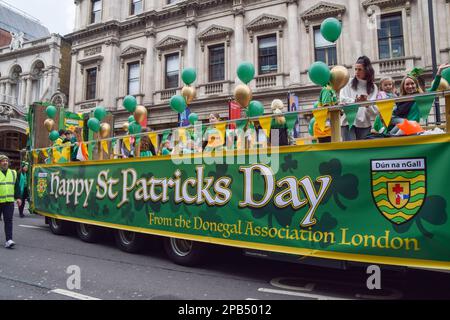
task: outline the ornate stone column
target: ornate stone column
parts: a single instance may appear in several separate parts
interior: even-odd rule
[[[234,31],[235,39],[234,68],[232,69],[236,69],[239,64],[245,60],[244,53],[244,24],[245,10],[243,5],[241,1],[235,1],[235,4],[233,8],[234,20],[235,20]],[[238,83],[239,81],[237,76],[235,82]]]
[[[155,55],[155,48],[156,34],[155,30],[153,28],[146,30],[145,34],[147,38],[147,47],[145,68],[146,70],[145,75],[144,86],[145,102],[152,104],[154,103],[155,79],[155,62],[156,64]]]
[[[20,88],[18,100],[18,105],[23,106],[24,106],[26,101],[25,102],[27,86],[27,82],[25,78],[21,78],[20,81]]]
[[[84,91],[82,90],[84,89],[79,86],[79,81],[76,79],[80,77],[77,61],[78,57],[78,52],[80,52],[76,49],[72,49],[71,54],[71,70],[70,79],[69,100],[69,109],[73,112],[75,111],[76,95],[77,91]]]
[[[186,67],[194,68],[195,70],[196,66],[196,45],[197,23],[195,19],[195,18],[190,18],[186,20],[186,24],[188,31],[187,55],[187,63]]]
[[[28,76],[26,80],[27,85],[26,88],[26,93],[25,104],[26,108],[28,108],[32,102],[32,77],[30,76]]]
[[[119,83],[120,61],[120,54],[119,50],[120,42],[117,38],[113,38],[105,42],[107,48],[105,58],[105,63],[102,69],[104,72],[104,77],[100,74],[97,75],[97,81],[103,82],[101,86],[104,89],[98,93],[97,98],[99,99],[104,98],[103,102],[102,102],[104,106],[113,110],[117,110],[117,103]]]
[[[288,24],[289,54],[290,80],[291,85],[300,85],[300,72],[299,61],[300,49],[299,51],[300,35],[301,33],[299,29],[298,18],[298,0],[290,0],[287,2],[288,10]]]

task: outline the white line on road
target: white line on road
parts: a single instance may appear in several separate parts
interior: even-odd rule
[[[43,227],[35,226],[23,225],[19,225],[19,227],[27,228],[32,229],[40,229],[47,230],[47,228]]]
[[[75,299],[82,300],[102,300],[97,298],[84,295],[74,292],[62,289],[56,289],[49,292],[54,293],[70,297]]]
[[[258,291],[260,292],[277,294],[295,296],[320,300],[348,300],[348,299],[333,297],[320,295],[314,294],[304,293],[294,292],[283,290],[278,290],[266,288],[259,288]]]

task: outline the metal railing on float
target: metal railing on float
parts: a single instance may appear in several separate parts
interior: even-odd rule
[[[59,162],[55,154],[66,152],[71,152],[73,148],[80,148],[91,149],[88,158],[80,161],[90,161],[127,158],[130,157],[137,158],[142,156],[140,144],[144,136],[149,137],[150,141],[154,138],[157,142],[152,141],[156,152],[156,156],[161,156],[163,147],[162,144],[164,136],[171,136],[173,142],[180,142],[181,137],[180,132],[185,132],[194,131],[199,128],[209,127],[222,128],[226,129],[225,142],[228,133],[239,130],[244,131],[248,130],[249,125],[254,124],[263,129],[265,127],[261,122],[269,123],[276,118],[283,117],[292,119],[307,115],[311,115],[312,109],[298,111],[279,114],[264,115],[257,117],[250,117],[225,121],[221,121],[213,124],[206,123],[206,124],[201,123],[187,127],[180,127],[156,131],[142,132],[138,134],[119,136],[85,142],[52,146],[46,148],[34,149],[30,151],[29,159],[33,159],[33,163],[38,164],[46,163],[49,164],[64,163]],[[445,133],[450,132],[450,90],[447,91],[434,92],[387,99],[383,100],[352,103],[351,106],[366,107],[375,105],[379,102],[383,102],[390,101],[396,103],[412,101],[419,97],[433,97],[436,99],[445,99],[445,123],[427,127],[441,127]],[[318,108],[321,110],[328,110],[328,117],[330,121],[331,133],[331,142],[341,142],[341,126],[340,119],[344,109],[349,106],[340,104],[335,106]],[[252,145],[246,141],[240,144],[235,142],[231,148],[223,149],[227,151],[232,151],[252,148],[257,147],[262,148],[270,146],[270,142],[267,138],[265,143],[258,142]],[[303,137],[298,139],[304,141],[311,142],[315,138],[307,137]],[[291,139],[290,145],[294,145],[298,142]],[[65,157],[67,162],[71,162],[70,158]],[[268,133],[263,131],[264,135],[268,138]],[[203,136],[204,130],[205,129],[199,129]],[[197,152],[204,152],[204,147]],[[124,146],[127,151],[123,152]],[[194,151],[189,154],[197,153]]]

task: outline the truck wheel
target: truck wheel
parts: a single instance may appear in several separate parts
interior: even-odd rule
[[[166,253],[171,260],[175,263],[179,265],[191,267],[199,265],[202,262],[206,255],[209,247],[205,244],[188,240],[179,239],[173,238],[165,238],[164,241],[164,248]]]
[[[115,236],[115,240],[117,247],[123,251],[130,253],[136,253],[140,252],[143,247],[144,243],[144,239],[143,235],[133,232],[121,230],[116,230],[114,234]]]
[[[89,243],[94,243],[98,241],[101,233],[101,230],[97,227],[94,226],[81,223],[76,224],[76,231],[79,238],[83,241]]]
[[[51,232],[56,235],[65,235],[69,233],[70,229],[71,226],[69,222],[54,218],[50,218],[49,220],[49,224]]]

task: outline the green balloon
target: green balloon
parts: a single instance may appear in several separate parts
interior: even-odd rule
[[[176,95],[172,97],[170,101],[170,106],[175,112],[180,113],[184,112],[187,107],[187,105],[184,97],[177,95]]]
[[[138,123],[134,122],[135,123],[131,123],[129,127],[129,133],[132,134],[139,134],[141,132],[142,128]]]
[[[99,106],[95,108],[94,113],[94,117],[100,121],[101,121],[106,117],[107,113],[106,109],[102,106]]]
[[[186,85],[190,85],[195,82],[197,76],[196,71],[194,68],[187,68],[183,70],[182,75],[182,79],[183,81]]]
[[[199,118],[197,114],[195,113],[191,113],[189,117],[189,122],[192,126],[193,125],[197,122],[198,122]]]
[[[54,119],[57,113],[57,108],[54,106],[49,106],[46,108],[46,112],[49,118]]]
[[[53,131],[49,134],[49,139],[53,142],[55,142],[60,136],[59,137],[59,132],[55,130]]]
[[[255,76],[255,69],[253,64],[249,62],[244,62],[239,65],[237,70],[237,74],[239,78],[243,83],[247,84],[253,80]]]
[[[124,108],[128,111],[132,113],[134,113],[136,109],[137,105],[137,101],[135,97],[133,96],[126,96],[124,99],[123,104]]]
[[[450,82],[450,68],[446,68],[448,69],[444,69],[442,72],[442,76],[449,84]]]
[[[338,19],[334,18],[326,18],[321,25],[321,34],[327,41],[335,43],[339,38],[341,34],[342,30],[342,25],[340,21]]]
[[[128,119],[129,124],[137,122],[136,121],[135,119],[134,116],[130,116]]]
[[[251,101],[248,107],[247,114],[248,117],[258,117],[264,114],[264,107],[262,103],[258,101],[254,100],[252,101]]]
[[[320,86],[325,86],[330,82],[331,78],[331,73],[329,67],[324,63],[319,61],[312,64],[309,70],[309,76],[312,82]]]
[[[314,136],[314,126],[316,121],[314,117],[313,117],[310,122],[309,127],[309,134],[312,136]]]
[[[91,118],[90,120],[89,118],[88,125],[89,129],[96,133],[98,133],[100,130],[100,121],[96,118]]]

